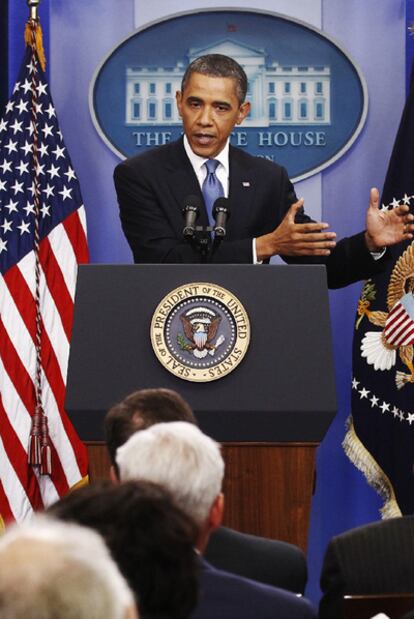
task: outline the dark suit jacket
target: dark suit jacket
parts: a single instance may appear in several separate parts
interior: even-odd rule
[[[201,261],[200,255],[193,246],[184,240],[182,233],[184,224],[182,209],[189,195],[197,195],[203,205],[201,189],[193,169],[184,149],[183,142],[179,140],[131,158],[118,165],[115,170],[114,177],[123,229],[137,263],[196,263]],[[267,160],[252,156],[239,149],[230,146],[229,161],[230,170],[229,193],[231,216],[228,222],[226,237],[210,259],[215,263],[253,263],[252,239],[273,231],[280,223],[292,203],[296,201],[295,192],[284,168]],[[328,286],[337,288],[368,277],[383,269],[382,260],[375,262],[366,247],[363,233],[340,241],[327,259],[313,258],[285,258],[287,262],[314,263],[325,263],[327,267]],[[198,224],[208,226],[207,213],[202,209]],[[297,217],[297,222],[309,222],[310,218],[303,214]]]
[[[214,567],[248,578],[297,593],[304,593],[307,580],[307,567],[305,555],[299,547],[285,542],[243,533],[222,526],[212,533],[204,556]]]
[[[354,529],[333,538],[328,545],[321,574],[321,587],[323,594],[320,604],[320,619],[341,619],[343,612],[342,597],[346,594],[414,593],[414,515],[382,521]]]
[[[308,599],[299,598],[292,593],[277,588],[262,584],[216,569],[202,558],[200,562],[201,570],[199,602],[195,612],[191,615],[191,619],[311,619],[317,616]]]

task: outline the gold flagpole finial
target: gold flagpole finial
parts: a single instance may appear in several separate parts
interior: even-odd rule
[[[25,29],[25,41],[27,46],[31,46],[37,53],[43,72],[46,68],[46,61],[43,47],[42,32],[38,15],[38,7],[41,0],[25,0],[30,9],[30,16]]]
[[[40,0],[27,0],[27,5],[29,6],[30,10],[30,19],[33,19],[37,20],[38,18],[38,7],[40,3]]]

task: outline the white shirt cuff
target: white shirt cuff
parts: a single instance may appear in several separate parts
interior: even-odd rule
[[[264,262],[262,261],[257,260],[256,243],[256,238],[253,238],[252,243],[253,262],[253,264],[261,264]]]
[[[386,247],[384,247],[381,251],[375,252],[370,252],[371,255],[374,260],[376,261],[382,258],[384,255],[386,251]]]

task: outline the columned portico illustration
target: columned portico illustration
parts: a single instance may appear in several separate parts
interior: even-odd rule
[[[244,122],[245,127],[267,127],[277,125],[329,125],[331,120],[330,115],[330,84],[331,74],[329,66],[283,65],[270,59],[265,49],[256,48],[226,39],[208,47],[189,48],[188,53],[188,63],[201,55],[215,53],[227,55],[235,59],[245,70],[249,83],[247,98],[252,104],[251,112]],[[182,62],[169,67],[138,67],[130,66],[126,68],[126,124],[136,126],[161,125],[179,125],[181,122],[174,104],[174,94],[180,87],[185,68]]]

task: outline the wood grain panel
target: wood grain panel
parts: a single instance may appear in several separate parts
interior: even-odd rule
[[[225,505],[225,517],[224,524],[237,530],[293,543],[299,546],[306,551],[312,493],[314,484],[316,444],[291,444],[245,443],[224,443],[223,448],[223,455],[226,465],[226,471],[224,483]],[[104,443],[87,443],[90,465],[89,469],[91,481],[109,477],[109,459]]]

